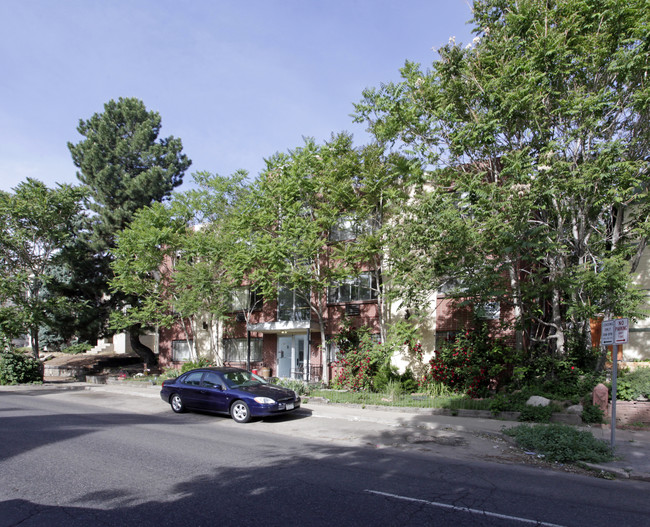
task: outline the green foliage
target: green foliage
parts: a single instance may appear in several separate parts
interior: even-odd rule
[[[11,351],[0,353],[0,385],[7,385],[31,383],[39,383],[43,381],[42,364],[36,359],[19,352]]]
[[[379,392],[383,392],[388,391],[394,393],[412,393],[418,390],[418,383],[411,369],[407,368],[404,372],[400,374],[397,367],[387,362],[379,368],[372,380],[372,386],[374,391]]]
[[[130,223],[136,211],[155,202],[159,202],[169,196],[173,189],[181,184],[185,170],[190,166],[191,162],[182,152],[182,142],[173,136],[159,139],[161,119],[157,112],[148,111],[142,101],[134,98],[119,98],[117,102],[112,100],[104,104],[104,113],[97,113],[87,120],[80,120],[77,130],[83,138],[78,144],[68,143],[74,164],[79,168],[78,177],[89,189],[92,200],[88,207],[99,216],[93,232],[99,248],[112,248],[114,235]]]
[[[513,411],[513,403],[506,394],[500,394],[496,394],[490,399],[489,408],[492,413],[496,415],[501,412],[508,411]]]
[[[603,410],[599,407],[593,404],[588,400],[583,407],[583,411],[581,415],[582,421],[587,424],[599,424],[604,422],[604,414]]]
[[[73,162],[79,169],[77,176],[88,191],[88,208],[92,211],[89,237],[95,257],[95,291],[99,298],[108,298],[103,303],[106,309],[101,312],[105,317],[111,312],[121,312],[125,306],[137,306],[142,299],[136,295],[127,295],[117,288],[109,291],[109,282],[114,275],[110,266],[113,256],[110,252],[115,246],[116,235],[131,223],[137,211],[156,202],[161,202],[169,197],[174,188],[181,184],[185,171],[192,163],[182,151],[182,142],[172,136],[159,139],[161,120],[159,113],[148,111],[142,101],[134,98],[120,98],[117,102],[112,100],[104,104],[104,113],[96,113],[87,120],[80,120],[77,130],[84,138],[76,144],[68,143]],[[157,359],[152,351],[134,339],[132,343],[135,352],[148,364],[155,364]],[[132,336],[137,336],[142,325],[135,321],[128,329]]]
[[[594,371],[593,366],[599,355],[599,351],[590,347],[570,347],[567,354],[560,357],[552,356],[544,349],[534,349],[526,358],[521,360],[513,369],[513,375],[508,386],[509,390],[521,390],[530,395],[539,395],[552,399],[568,399],[578,402],[592,391],[596,385],[604,380],[604,372]]]
[[[644,367],[640,367],[631,372],[627,372],[623,371],[617,379],[617,399],[621,400],[630,401],[643,397],[650,398],[650,368]]]
[[[92,345],[88,343],[82,342],[72,344],[68,346],[63,348],[61,351],[68,354],[75,354],[84,353],[92,349]]]
[[[26,333],[31,333],[33,354],[38,357],[39,351],[39,328],[47,323],[54,314],[72,307],[65,297],[46,295],[47,288],[54,280],[57,266],[62,264],[62,259],[66,249],[77,232],[84,190],[63,184],[52,190],[39,181],[28,179],[16,187],[13,193],[0,192],[0,222],[3,226],[0,236],[0,312],[0,330],[5,337],[10,339]]]
[[[197,360],[184,362],[181,368],[180,372],[181,374],[194,369],[207,367],[213,365],[211,361],[204,357],[199,357]]]
[[[388,362],[379,367],[372,380],[372,385],[375,392],[384,392],[390,384],[399,384],[400,375],[398,371],[397,367]]]
[[[388,382],[392,373],[389,363],[390,357],[383,346],[373,340],[367,327],[353,328],[348,320],[345,320],[339,334],[334,337],[339,350],[338,359],[335,363],[341,370],[331,382],[332,387],[336,389],[346,389],[354,391],[373,390],[373,380],[381,368],[384,368],[384,374],[379,378],[383,382]]]
[[[272,383],[292,390],[297,394],[302,396],[310,394],[310,388],[308,384],[299,380],[285,379],[273,379]]]
[[[460,283],[447,295],[480,303],[497,300],[511,307],[517,330],[543,343],[546,353],[565,353],[566,334],[576,327],[588,333],[588,319],[597,313],[639,317],[641,293],[630,279],[650,234],[650,201],[647,194],[650,85],[645,81],[650,73],[648,27],[650,16],[646,0],[598,0],[546,2],[535,0],[476,0],[473,7],[475,40],[467,47],[452,40],[438,50],[440,57],[428,71],[409,61],[401,71],[402,81],[366,90],[356,109],[356,120],[366,122],[377,140],[411,156],[427,168],[425,184],[413,187],[412,199],[395,214],[389,239],[392,281],[407,303],[416,304],[443,284]]]
[[[515,438],[517,442],[522,448],[533,451],[544,456],[547,461],[565,463],[581,461],[594,463],[610,461],[613,457],[610,447],[606,442],[596,439],[590,432],[576,429],[570,426],[558,424],[548,425],[521,425],[505,430],[505,433]]]
[[[553,412],[553,408],[551,405],[545,406],[538,406],[524,405],[520,411],[519,421],[528,422],[533,422],[546,423],[550,422],[550,419]]]

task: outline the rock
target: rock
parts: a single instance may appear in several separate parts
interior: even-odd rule
[[[608,408],[609,396],[609,392],[608,388],[604,384],[600,383],[594,389],[592,393],[592,401],[594,405],[599,407],[603,412],[605,414],[607,414]]]
[[[550,404],[550,400],[544,397],[538,396],[532,396],[527,400],[526,405],[538,407],[539,406],[545,407],[549,405]]]
[[[581,415],[584,409],[582,405],[578,404],[579,405],[575,405],[569,406],[566,410],[566,412],[570,414]]]

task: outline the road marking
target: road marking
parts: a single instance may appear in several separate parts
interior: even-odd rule
[[[482,510],[455,506],[443,503],[435,502],[404,496],[397,495],[368,489],[364,491],[373,494],[405,501],[420,503],[432,506],[460,512],[464,512],[520,522],[545,527],[565,527],[561,525],[537,521],[519,517],[490,512]]]

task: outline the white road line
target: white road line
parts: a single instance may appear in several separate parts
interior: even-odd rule
[[[560,525],[512,516],[464,507],[460,507],[442,503],[429,501],[410,497],[397,495],[368,489],[364,491],[373,494],[405,501],[420,503],[432,506],[460,512],[465,512],[475,514],[516,521],[523,523],[531,524],[544,527],[565,527]]]

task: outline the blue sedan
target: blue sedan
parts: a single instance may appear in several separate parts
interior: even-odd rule
[[[262,378],[243,369],[228,367],[206,367],[189,371],[174,379],[164,380],[160,394],[162,400],[170,404],[173,411],[177,413],[192,409],[230,415],[238,424],[247,422],[253,417],[268,417],[294,411],[300,407],[301,399],[294,391],[268,383]]]

